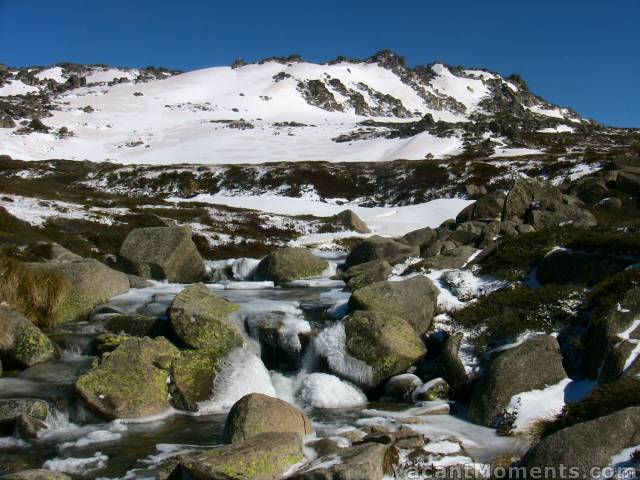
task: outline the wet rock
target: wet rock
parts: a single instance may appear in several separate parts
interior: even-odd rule
[[[11,435],[20,417],[25,416],[43,421],[47,418],[49,411],[48,403],[40,399],[24,398],[17,399],[0,399],[0,434],[7,435]]]
[[[420,378],[413,374],[400,374],[390,378],[385,385],[385,390],[384,388],[385,395],[398,399],[403,399],[410,398],[412,392],[423,383]]]
[[[366,233],[370,233],[370,231],[366,224],[360,219],[356,213],[349,209],[341,212],[326,220],[325,222],[334,225],[338,226],[346,230],[353,231],[364,234]]]
[[[345,325],[346,343],[346,350],[349,355],[363,362],[368,365],[367,374],[363,376],[355,377],[347,371],[337,372],[363,388],[369,388],[374,387],[393,376],[404,372],[426,353],[426,348],[410,324],[401,318],[390,315],[372,312],[357,311],[350,316]]]
[[[509,403],[512,397],[519,393],[541,389],[558,383],[567,377],[562,365],[562,358],[558,343],[555,337],[547,335],[542,335],[528,340],[520,345],[506,350],[493,359],[476,386],[470,403],[470,416],[474,422],[487,426],[493,426],[497,424],[504,409]]]
[[[437,305],[438,290],[429,279],[423,276],[416,276],[403,281],[388,281],[378,282],[356,290],[352,295],[349,302],[349,308],[351,312],[358,310],[368,311],[378,313],[383,316],[389,315],[401,318],[410,324],[418,335],[422,334],[430,328]]]
[[[392,272],[392,268],[390,264],[383,260],[373,260],[373,261],[362,263],[354,266],[350,268],[344,273],[343,278],[348,287],[353,291],[374,283],[386,280]]]
[[[573,251],[562,249],[556,249],[544,257],[537,267],[537,278],[542,285],[555,284],[570,284],[593,286],[608,276],[624,270],[636,261],[627,258],[590,252]]]
[[[392,265],[400,263],[410,257],[416,257],[420,255],[420,247],[409,245],[387,238],[374,235],[360,242],[350,253],[345,261],[345,265],[349,268],[356,265],[374,260],[385,260]]]
[[[57,309],[53,323],[58,324],[85,320],[95,307],[115,296],[128,292],[129,288],[129,281],[126,275],[110,268],[95,259],[84,259],[76,261],[37,263],[28,263],[29,268],[39,272],[51,272],[65,278],[70,286],[65,294],[61,306]]]
[[[206,274],[204,262],[192,238],[191,229],[182,227],[152,227],[150,228],[138,228],[131,231],[124,241],[119,253],[120,257],[131,273],[144,277],[178,283],[191,283],[200,281]]]
[[[174,407],[183,410],[196,411],[198,402],[204,401],[211,397],[214,382],[217,368],[220,362],[218,358],[212,356],[206,353],[191,351],[182,351],[180,356],[175,358],[172,364],[171,373],[172,384],[170,388]]]
[[[592,475],[594,467],[605,467],[610,466],[612,457],[626,449],[637,446],[640,442],[640,407],[631,407],[612,414],[565,428],[545,438],[526,453],[520,464],[529,470],[535,467],[541,468],[550,467],[570,466],[576,469],[576,476],[587,478]]]
[[[39,363],[54,359],[56,355],[55,347],[49,338],[29,320],[17,312],[4,305],[0,305],[0,359],[5,368],[13,368],[24,369]]]
[[[385,461],[389,447],[378,443],[365,443],[342,450],[339,454],[339,462],[331,466],[315,468],[313,464],[290,477],[293,480],[355,480],[359,479],[376,480],[382,480],[385,472]],[[335,458],[331,456],[318,458],[316,464],[334,463]]]
[[[272,432],[258,434],[244,441],[219,448],[215,448],[202,453],[191,454],[183,456],[171,478],[229,479],[275,480],[282,478],[283,474],[293,465],[303,460],[302,444],[300,435],[288,432]]]
[[[153,286],[153,282],[150,281],[140,276],[131,274],[126,275],[128,276],[130,288],[146,288],[152,286]]]
[[[28,415],[23,415],[17,418],[14,430],[14,436],[24,439],[28,441],[37,438],[39,432],[48,428],[48,425],[44,421]]]
[[[76,383],[76,390],[92,410],[110,419],[123,418],[137,418],[160,414],[170,407],[168,399],[168,384],[169,374],[164,364],[179,355],[178,350],[164,338],[152,339],[134,337],[124,342],[112,352],[103,356],[102,361],[80,377]]]
[[[256,277],[263,280],[271,280],[278,283],[285,283],[293,280],[311,277],[320,275],[328,266],[327,262],[315,256],[307,248],[291,247],[285,247],[271,253],[261,260],[256,270]]]
[[[270,432],[285,432],[292,433],[302,436],[313,432],[313,426],[311,420],[297,408],[282,400],[261,394],[248,394],[235,403],[228,415],[225,425],[223,436],[225,443],[238,443],[260,434]]]
[[[244,342],[242,335],[233,321],[228,316],[239,309],[239,305],[233,303],[212,293],[204,284],[195,284],[184,289],[174,299],[169,310],[171,323],[178,337],[189,347],[220,358],[236,347],[242,346]]]

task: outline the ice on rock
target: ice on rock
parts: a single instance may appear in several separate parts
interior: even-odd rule
[[[48,460],[43,464],[43,468],[53,471],[71,474],[85,474],[88,472],[101,469],[105,467],[109,457],[99,452],[95,452],[94,457],[84,458],[57,458]]]
[[[305,377],[301,384],[300,395],[301,399],[307,404],[316,408],[332,409],[343,408],[352,408],[362,406],[367,403],[367,398],[363,392],[355,386],[340,379],[332,375],[321,373],[314,373]]]
[[[260,393],[274,397],[277,395],[271,379],[271,375],[260,358],[248,350],[238,348],[232,351],[225,359],[214,381],[213,394],[210,399],[198,404],[198,413],[203,414],[228,411],[240,398],[251,393]]]

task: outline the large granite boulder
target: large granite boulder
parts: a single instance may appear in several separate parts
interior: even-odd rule
[[[102,360],[90,370],[79,377],[76,383],[76,390],[92,410],[110,419],[145,417],[159,414],[170,408],[168,386],[169,376],[168,367],[173,359],[179,355],[179,351],[163,337],[156,339],[134,337],[127,340],[110,353],[103,355]]]
[[[362,263],[354,266],[346,270],[343,275],[343,278],[350,290],[354,291],[371,284],[386,280],[392,272],[392,268],[390,264],[383,260],[373,260],[373,261]]]
[[[528,469],[538,468],[545,472],[544,467],[571,467],[575,469],[576,478],[591,478],[593,474],[593,469],[611,466],[613,457],[620,454],[623,450],[637,446],[640,442],[640,407],[630,407],[609,415],[565,428],[545,438],[527,452],[521,461],[521,465]]]
[[[196,246],[192,239],[192,233],[190,229],[185,227],[152,227],[148,228],[138,228],[131,231],[122,244],[119,255],[129,272],[142,277],[161,280],[165,279],[175,283],[191,283],[200,281],[206,274],[204,262],[198,251]]]
[[[38,273],[52,273],[65,279],[69,285],[64,294],[61,304],[54,313],[55,318],[51,319],[50,324],[58,324],[85,320],[94,308],[113,297],[129,291],[129,281],[127,275],[110,268],[95,259],[83,259],[74,261],[57,261],[38,263],[29,263],[27,267]]]
[[[428,227],[412,231],[406,234],[402,238],[403,241],[409,245],[418,247],[421,249],[425,248],[429,246],[438,238],[438,234],[434,228]]]
[[[410,257],[416,257],[420,255],[420,247],[406,244],[387,238],[374,235],[360,242],[349,254],[345,262],[346,267],[349,268],[356,265],[374,260],[384,260],[393,265],[401,262]]]
[[[259,480],[274,480],[282,478],[284,473],[292,466],[304,459],[300,434],[288,432],[272,432],[258,434],[244,441],[198,453],[183,455],[170,478],[185,478],[219,480],[240,480],[244,479]]]
[[[377,282],[356,290],[352,295],[349,302],[349,308],[351,312],[358,310],[375,312],[383,316],[395,316],[403,319],[409,323],[418,335],[422,334],[430,328],[437,306],[437,297],[439,292],[430,279],[423,276],[416,276],[403,281],[387,281]]]
[[[226,443],[239,443],[261,433],[274,432],[284,432],[295,433],[301,436],[313,433],[313,426],[311,420],[297,408],[282,400],[258,393],[246,395],[236,402],[230,411],[225,424],[223,438]]]
[[[271,253],[261,260],[256,270],[256,277],[265,280],[271,280],[278,283],[285,283],[293,280],[306,278],[320,275],[328,266],[328,262],[315,256],[307,248],[291,247],[284,247]]]
[[[520,393],[535,390],[540,390],[557,383],[566,378],[559,346],[556,338],[549,335],[542,335],[530,339],[517,346],[504,351],[494,358],[480,379],[474,390],[470,406],[470,415],[473,421],[482,425],[493,427],[501,421],[501,416],[504,410],[509,404],[512,397]]]
[[[346,210],[342,211],[335,215],[326,219],[324,223],[337,226],[345,230],[353,231],[364,234],[371,233],[365,222],[360,219],[356,213],[349,209]]]
[[[374,442],[368,442],[340,450],[337,455],[329,455],[320,458],[290,477],[293,480],[383,480],[385,473],[385,465],[388,461],[390,446]]]
[[[244,342],[243,338],[238,328],[228,316],[240,308],[239,305],[233,303],[212,293],[204,284],[195,284],[184,289],[176,296],[170,307],[169,312],[171,323],[177,335],[188,347],[220,358],[236,347],[242,346]]]
[[[496,191],[480,197],[477,201],[466,207],[460,212],[456,218],[458,224],[470,221],[488,221],[500,219],[505,201],[505,196],[502,192]]]
[[[37,327],[29,320],[5,305],[0,305],[0,361],[5,368],[12,368],[23,369],[39,363],[54,359],[56,355],[56,350],[50,339]]]

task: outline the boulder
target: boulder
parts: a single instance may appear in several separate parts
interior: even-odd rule
[[[202,402],[211,397],[214,382],[216,374],[216,369],[220,363],[220,359],[205,353],[194,351],[182,351],[180,355],[174,359],[171,369],[171,375],[172,383],[170,387],[171,397],[171,401],[174,407],[183,410],[196,411],[198,406],[198,402]]]
[[[204,284],[195,284],[184,289],[174,299],[169,310],[171,323],[178,337],[190,348],[205,352],[218,358],[223,356],[236,347],[242,346],[244,342],[242,335],[233,321],[228,316],[239,309],[239,305],[233,303],[212,293]]]
[[[67,476],[66,474],[44,469],[37,469],[33,470],[26,470],[18,472],[12,473],[6,475],[0,476],[0,480],[71,480],[71,477]]]
[[[191,283],[199,281],[203,278],[206,272],[204,262],[198,251],[196,246],[192,239],[192,233],[189,228],[181,227],[153,227],[149,228],[138,228],[131,231],[122,244],[119,255],[124,264],[130,272],[141,277],[161,280],[165,279],[175,283]]]
[[[238,443],[263,433],[284,432],[297,434],[302,437],[313,432],[313,426],[311,420],[297,408],[282,400],[261,394],[254,393],[246,395],[236,402],[230,411],[225,424],[223,438],[226,443]]]
[[[421,267],[427,269],[441,270],[450,269],[457,269],[461,268],[467,264],[472,256],[479,251],[473,247],[466,245],[458,246],[456,247],[454,243],[452,248],[441,253],[424,259],[420,264]]]
[[[385,260],[392,265],[400,263],[410,257],[416,257],[420,255],[420,247],[409,245],[387,238],[374,235],[360,242],[349,254],[345,262],[346,267],[349,268],[356,265],[374,260]]]
[[[0,305],[0,360],[5,368],[12,368],[23,369],[39,363],[54,359],[56,355],[56,349],[49,338],[27,318],[4,305]]]
[[[595,467],[603,468],[611,465],[612,458],[628,448],[636,447],[640,442],[640,407],[630,407],[609,415],[565,428],[545,438],[527,452],[519,464],[527,469],[541,468],[543,472],[545,467],[570,467],[575,468],[576,478],[591,478]]]
[[[505,196],[502,192],[496,191],[481,197],[474,203],[466,207],[460,212],[456,218],[456,222],[458,224],[470,221],[487,221],[500,219],[505,201]]]
[[[555,284],[568,284],[585,285],[590,287],[598,283],[606,277],[621,271],[635,262],[627,257],[622,257],[591,252],[574,251],[563,249],[556,249],[545,256],[538,265],[537,278],[542,285]]]
[[[431,245],[437,238],[437,234],[436,230],[430,227],[426,227],[424,228],[412,231],[404,235],[402,238],[407,245],[416,246],[421,249],[425,248]]]
[[[284,247],[271,253],[261,260],[256,270],[256,277],[263,280],[271,280],[278,283],[285,283],[293,280],[311,277],[320,275],[328,266],[328,262],[315,256],[307,248],[291,247]]]
[[[457,332],[447,338],[439,355],[438,360],[438,366],[443,377],[453,389],[458,389],[462,387],[468,382],[469,378],[464,365],[459,356],[459,353],[464,336],[464,332]]]
[[[371,311],[384,316],[389,315],[401,318],[408,322],[419,336],[430,328],[437,305],[438,290],[429,279],[423,276],[416,276],[403,281],[387,281],[377,282],[357,290],[352,295],[349,302],[349,308],[351,312],[358,310]]]
[[[244,441],[198,453],[184,455],[170,478],[186,478],[219,480],[228,479],[276,480],[282,478],[283,474],[293,465],[304,459],[300,434],[288,432],[271,432],[258,434]]]
[[[449,398],[449,394],[450,388],[447,382],[441,378],[436,378],[425,383],[414,390],[411,395],[411,399],[415,402],[422,401],[432,401]]]
[[[383,260],[375,260],[356,265],[350,268],[344,273],[343,278],[350,290],[354,291],[371,284],[381,281],[386,280],[392,272],[392,268],[390,264]]]
[[[25,416],[43,421],[47,418],[49,411],[48,403],[40,399],[26,398],[11,398],[7,399],[0,399],[0,435],[11,435],[15,428],[17,422],[20,417]]]
[[[146,336],[153,331],[158,319],[154,317],[137,314],[117,314],[109,316],[104,325],[106,331],[116,334],[125,334],[133,336]]]
[[[126,275],[110,268],[95,259],[83,259],[75,261],[55,261],[43,263],[28,263],[28,267],[38,272],[51,272],[66,279],[69,285],[60,306],[56,311],[52,324],[58,324],[85,320],[95,307],[107,301],[111,298],[129,291],[129,281]]]
[[[618,174],[616,184],[617,188],[627,193],[637,195],[640,191],[640,174],[627,171],[623,171]]]
[[[547,335],[541,335],[528,340],[518,346],[505,350],[492,360],[480,379],[474,390],[470,405],[470,416],[474,422],[491,427],[499,423],[501,415],[513,396],[523,392],[542,389],[555,384],[566,378],[559,346],[555,337]]]
[[[327,219],[326,222],[340,227],[345,230],[358,232],[363,234],[370,233],[370,231],[366,224],[360,219],[356,213],[349,209],[347,209]]]
[[[414,374],[407,373],[394,376],[389,379],[385,385],[384,392],[387,396],[398,399],[403,399],[410,398],[412,392],[423,384],[422,380]]]
[[[410,324],[401,318],[391,315],[374,312],[355,311],[345,323],[346,353],[352,357],[367,364],[366,375],[354,375],[348,370],[335,372],[340,374],[363,388],[371,388],[379,385],[390,377],[404,372],[426,353],[426,348]]]
[[[391,449],[386,445],[373,442],[368,442],[341,450],[337,457],[333,455],[319,458],[309,466],[289,477],[293,480],[383,480],[385,472],[385,463],[389,463],[389,454]]]
[[[90,370],[79,377],[76,383],[76,390],[84,399],[92,410],[110,419],[123,418],[137,418],[160,414],[170,407],[168,386],[169,374],[165,365],[170,364],[171,360],[179,355],[178,350],[163,337],[156,339],[133,337],[123,343],[112,352],[103,356],[101,361]]]
[[[39,432],[47,429],[48,425],[43,420],[24,414],[17,418],[13,434],[17,437],[29,441],[37,438]]]

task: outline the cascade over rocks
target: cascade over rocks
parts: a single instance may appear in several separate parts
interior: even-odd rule
[[[263,280],[271,280],[278,283],[286,283],[297,279],[301,279],[320,275],[329,265],[325,260],[320,259],[312,254],[308,249],[296,247],[284,247],[271,253],[261,260],[256,270],[256,277]]]
[[[282,400],[265,395],[254,393],[245,396],[235,403],[228,415],[224,429],[223,438],[226,443],[238,443],[260,434],[270,432],[285,432],[298,434],[302,436],[313,433],[313,426],[311,420],[297,408]]]
[[[191,229],[184,227],[152,227],[148,228],[137,228],[131,231],[122,244],[119,255],[123,262],[130,272],[138,276],[177,283],[191,283],[200,281],[206,274],[204,262],[193,241]]]
[[[352,295],[349,302],[349,310],[353,312],[359,310],[375,312],[383,316],[396,316],[406,321],[415,331],[419,335],[423,334],[430,328],[436,308],[439,291],[428,278],[421,276],[416,276],[403,281],[387,281],[377,282],[356,290]]]
[[[506,350],[493,359],[480,379],[474,390],[470,406],[470,415],[473,421],[482,425],[492,427],[497,424],[503,411],[508,405],[512,397],[516,394],[533,390],[539,390],[558,383],[567,377],[562,365],[562,358],[558,343],[555,337],[548,335],[541,335],[525,341],[521,344]]]
[[[22,369],[27,368],[39,363],[54,359],[56,355],[55,346],[47,336],[43,334],[41,330],[25,317],[4,305],[0,305],[0,361],[5,368],[9,367]]]

